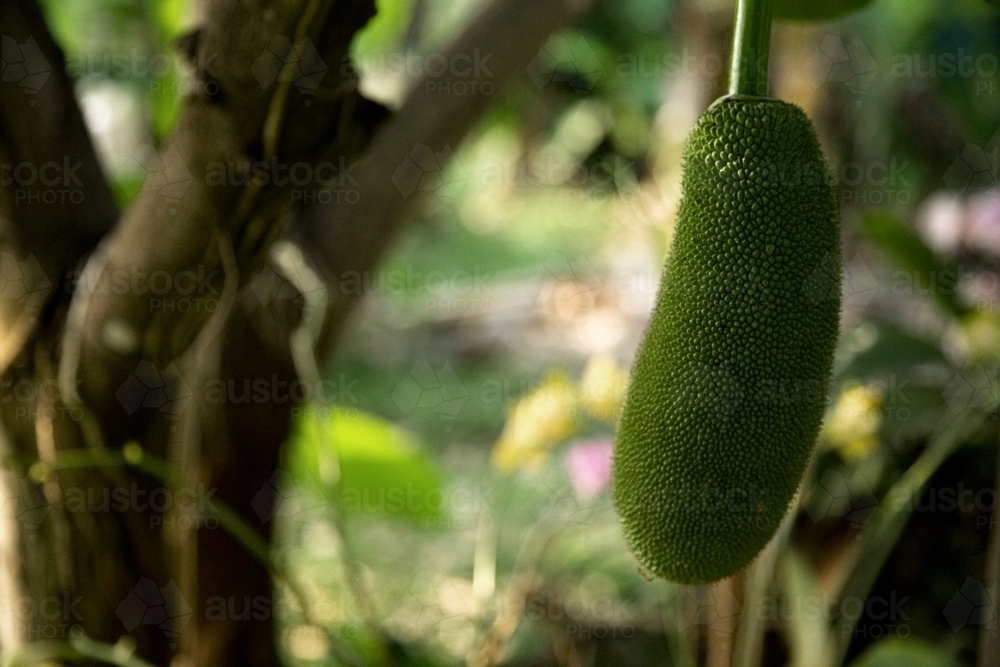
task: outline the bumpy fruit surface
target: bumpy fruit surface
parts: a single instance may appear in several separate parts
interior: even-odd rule
[[[720,99],[698,120],[686,147],[676,233],[650,323],[636,359],[619,424],[613,471],[613,494],[628,543],[642,565],[653,574],[679,583],[703,583],[726,577],[748,564],[773,536],[796,492],[818,431],[826,402],[839,317],[840,249],[837,208],[824,159],[810,121],[798,107],[775,99],[733,96]]]

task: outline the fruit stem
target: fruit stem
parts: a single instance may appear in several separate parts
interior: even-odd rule
[[[767,96],[768,66],[773,0],[736,0],[736,9],[734,21],[733,42],[728,93],[734,95]]]

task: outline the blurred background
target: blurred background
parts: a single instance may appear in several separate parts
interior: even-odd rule
[[[817,125],[841,209],[844,248],[842,329],[829,408],[816,455],[791,520],[748,577],[757,582],[757,597],[734,594],[733,585],[687,588],[644,578],[624,542],[608,494],[614,424],[634,353],[648,318],[675,224],[683,142],[698,116],[724,91],[733,8],[727,0],[600,1],[583,23],[550,39],[518,84],[451,155],[411,155],[422,177],[412,184],[402,164],[398,186],[432,190],[426,204],[376,272],[342,278],[338,289],[365,296],[324,376],[323,391],[300,415],[281,468],[259,494],[262,509],[276,500],[280,554],[314,606],[310,624],[277,607],[288,665],[333,664],[328,643],[341,640],[364,652],[387,642],[401,664],[559,666],[730,664],[717,645],[743,646],[754,632],[762,665],[856,665],[972,665],[979,633],[997,633],[996,592],[987,581],[987,547],[994,517],[1000,327],[1000,11],[981,0],[878,0],[834,22],[775,21],[771,61],[771,94],[801,106]],[[144,156],[173,128],[188,78],[172,43],[197,19],[198,4],[186,0],[46,2],[48,23],[62,45],[105,170],[124,206],[142,185]],[[349,63],[323,63],[324,68],[357,67],[365,94],[391,107],[436,64],[423,56],[455,36],[481,7],[480,0],[378,0],[379,15],[355,38]],[[468,86],[490,86],[489,58],[475,64]],[[335,194],[350,199],[350,176]]]

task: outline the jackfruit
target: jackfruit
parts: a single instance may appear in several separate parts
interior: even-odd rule
[[[826,403],[839,318],[840,248],[837,207],[825,161],[811,123],[799,107],[771,98],[728,95],[715,102],[699,119],[685,146],[681,197],[675,234],[652,316],[635,361],[617,431],[613,471],[613,495],[627,541],[640,563],[652,574],[680,583],[705,583],[724,578],[748,564],[771,539],[793,499],[817,435]]]

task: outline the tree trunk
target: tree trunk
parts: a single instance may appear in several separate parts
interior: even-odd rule
[[[281,265],[268,266],[276,239],[296,239],[337,296],[340,276],[371,269],[421,196],[394,185],[393,174],[416,150],[447,156],[507,83],[521,76],[548,36],[584,9],[584,3],[559,0],[496,0],[443,55],[489,53],[490,94],[442,95],[419,83],[395,116],[360,95],[346,55],[352,36],[375,13],[372,0],[211,0],[201,28],[182,40],[198,77],[176,128],[146,165],[145,185],[126,211],[119,212],[93,151],[58,47],[33,1],[13,0],[0,5],[0,34],[4,35],[5,82],[0,97],[0,157],[6,167],[59,165],[64,185],[50,186],[41,178],[0,188],[0,399],[0,491],[0,647],[6,652],[79,635],[111,644],[129,634],[140,657],[156,665],[277,665],[272,574],[244,544],[211,519],[214,506],[227,505],[266,541],[271,530],[269,495],[296,405],[286,389],[298,381],[290,341],[303,319],[304,299]],[[360,200],[353,206],[296,207],[288,187],[274,181],[218,178],[219,170],[243,174],[252,163],[287,166],[299,163],[352,166]],[[331,297],[314,352],[320,360],[329,354],[353,301]],[[141,462],[164,461],[177,474],[169,483]],[[308,80],[294,76],[293,46],[303,71],[324,72]],[[248,400],[247,387],[265,386],[268,401]],[[154,275],[169,277],[169,290],[150,289]]]

